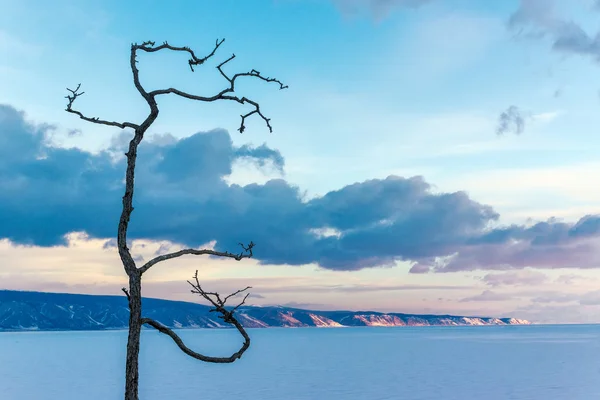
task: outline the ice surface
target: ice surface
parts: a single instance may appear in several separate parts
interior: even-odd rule
[[[263,400],[325,400],[334,399],[355,400],[462,400],[475,399],[498,400],[581,400],[600,399],[600,326],[534,326],[431,327],[353,327],[341,329],[293,329],[277,328],[248,330],[253,341],[249,350],[238,362],[223,365],[203,363],[185,356],[167,336],[149,330],[142,333],[141,352],[140,399],[145,400],[201,398]],[[94,332],[0,332],[0,397],[4,400],[22,399],[101,400],[122,398],[126,331],[98,331]],[[189,329],[178,331],[191,348],[212,355],[229,355],[242,341],[234,330]]]

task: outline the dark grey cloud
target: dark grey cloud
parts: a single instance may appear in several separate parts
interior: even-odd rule
[[[170,135],[149,137],[139,148],[134,205],[129,237],[174,242],[196,247],[215,240],[217,250],[236,251],[239,242],[254,241],[257,245],[255,255],[263,263],[298,265],[314,263],[328,269],[349,270],[390,265],[400,260],[415,263],[411,272],[445,272],[482,269],[504,270],[525,268],[600,267],[600,216],[586,216],[573,225],[552,220],[527,227],[518,225],[489,229],[499,216],[491,207],[474,201],[464,192],[434,193],[422,177],[374,179],[346,186],[306,202],[300,190],[282,179],[272,179],[264,184],[230,185],[224,180],[232,171],[232,164],[239,159],[249,160],[261,168],[270,164],[283,171],[284,159],[280,153],[263,145],[234,147],[226,130],[214,130],[178,140]],[[0,237],[20,243],[50,246],[65,243],[64,234],[83,230],[92,238],[114,238],[121,207],[125,161],[121,154],[130,133],[119,132],[109,149],[93,154],[82,150],[50,147],[48,143],[49,126],[35,126],[26,122],[23,115],[10,106],[0,106]],[[115,242],[110,240],[105,244],[109,249]],[[326,236],[316,232],[335,232]]]
[[[375,19],[380,20],[388,16],[394,9],[403,8],[416,9],[435,0],[333,0],[334,4],[344,13],[354,15],[367,12]]]
[[[511,132],[516,134],[520,134],[524,131],[525,125],[525,120],[526,116],[517,106],[511,105],[504,111],[499,115],[498,121],[498,125],[496,131],[497,134],[500,135]]]
[[[552,44],[552,50],[567,54],[574,54],[592,57],[596,61],[600,61],[600,32],[588,33],[578,24],[571,20],[567,19],[556,10],[556,0],[521,0],[519,7],[509,18],[508,25],[510,29],[528,37],[548,39]]]

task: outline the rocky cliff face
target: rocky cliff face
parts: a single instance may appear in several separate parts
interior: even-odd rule
[[[87,330],[122,329],[127,327],[129,313],[125,297],[13,291],[0,291],[0,330]],[[526,325],[529,321],[510,318],[467,317],[444,315],[419,315],[391,313],[342,311],[315,311],[283,307],[248,307],[239,308],[237,312],[238,319],[245,327],[254,328],[279,327],[336,327],[359,326],[429,326],[490,325]],[[173,328],[223,328],[230,327],[213,313],[209,312],[210,307],[200,304],[145,298],[143,302],[144,316],[151,318]]]

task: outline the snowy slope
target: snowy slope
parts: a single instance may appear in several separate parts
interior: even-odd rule
[[[122,296],[110,296],[67,294],[0,290],[0,330],[87,330],[126,329],[129,315],[126,298]],[[409,314],[348,311],[315,311],[283,307],[257,307],[249,306],[238,309],[237,316],[240,322],[246,327],[258,328],[269,327],[321,327],[376,326],[482,325],[518,325],[529,324],[528,321],[511,318],[466,317],[460,316],[415,315]],[[230,327],[214,314],[209,312],[209,307],[201,304],[145,298],[143,302],[143,314],[170,327],[177,328],[215,328]]]

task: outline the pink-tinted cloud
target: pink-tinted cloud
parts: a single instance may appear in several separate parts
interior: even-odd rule
[[[481,278],[482,281],[491,286],[504,286],[502,285],[511,286],[529,286],[538,285],[546,282],[549,278],[543,273],[538,271],[528,270],[522,270],[518,271],[512,271],[500,273],[493,273],[487,274]]]
[[[484,290],[481,294],[461,299],[460,302],[480,302],[501,301],[505,301],[510,300],[514,298],[514,296],[509,294],[495,292],[490,290]]]

